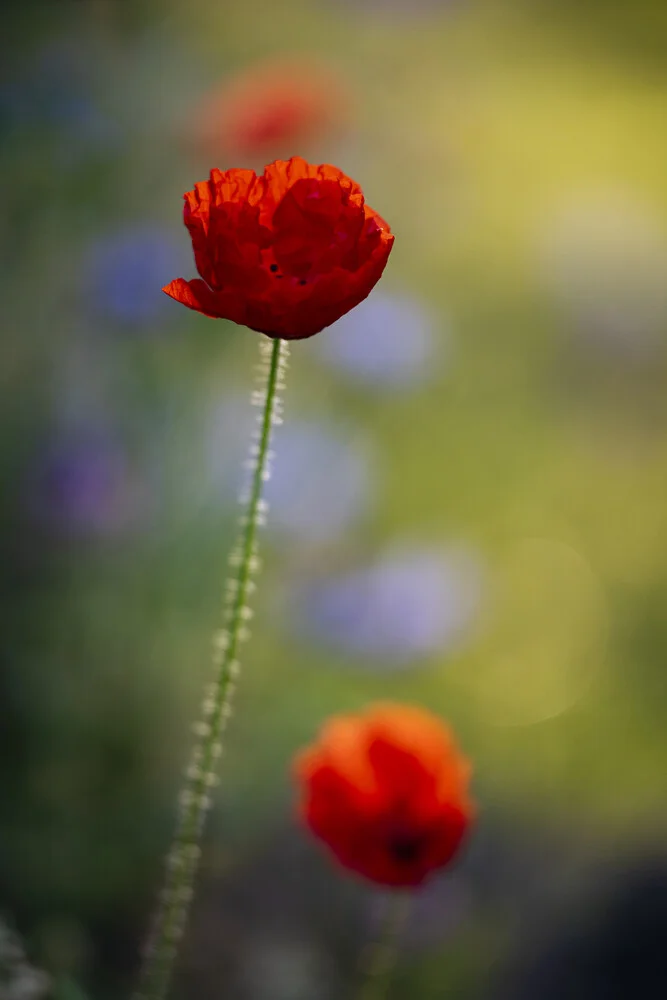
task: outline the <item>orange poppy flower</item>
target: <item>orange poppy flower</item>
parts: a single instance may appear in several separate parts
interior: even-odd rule
[[[337,74],[318,62],[295,59],[283,59],[254,65],[212,90],[189,117],[187,135],[189,142],[203,154],[215,158],[221,155],[244,158],[278,156],[335,129],[345,118],[348,104],[347,95]]]
[[[323,841],[342,865],[379,884],[397,887],[417,886],[452,859],[472,821],[475,810],[467,794],[471,768],[458,749],[448,728],[436,717],[423,709],[397,704],[379,704],[370,707],[364,714],[334,717],[325,724],[317,741],[297,756],[293,770],[301,791],[300,813],[308,828]]]
[[[184,220],[192,239],[196,266],[201,278],[188,281],[180,277],[162,289],[180,303],[211,317],[228,319],[275,338],[294,339],[310,337],[338,319],[368,296],[384,270],[394,239],[386,223],[365,202],[361,188],[336,167],[325,165],[315,166],[296,156],[287,161],[277,161],[266,167],[262,177],[247,169],[211,170],[209,182],[200,182],[185,197]]]

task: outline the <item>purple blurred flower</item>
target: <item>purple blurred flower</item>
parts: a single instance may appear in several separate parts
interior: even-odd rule
[[[267,485],[266,496],[271,509],[270,522],[310,542],[328,541],[340,534],[353,520],[367,509],[372,487],[372,476],[367,455],[358,442],[323,424],[291,422],[282,427],[276,441],[277,456],[271,479]]]
[[[269,530],[283,531],[308,543],[326,542],[336,537],[357,517],[367,509],[373,489],[373,477],[367,449],[357,440],[322,422],[308,422],[291,419],[277,430],[274,439],[276,458],[271,464],[271,477],[266,485],[265,497],[269,504]],[[242,400],[228,399],[215,408],[207,435],[205,460],[210,486],[230,502],[236,499],[244,480],[242,465],[247,453],[257,411]]]
[[[189,252],[181,239],[177,239],[171,231],[145,225],[126,229],[98,240],[88,250],[84,272],[86,296],[92,308],[100,317],[126,327],[151,327],[176,318],[176,311],[161,289],[189,260]]]
[[[122,446],[104,429],[81,428],[77,431],[67,431],[53,440],[30,475],[28,503],[35,517],[51,529],[66,535],[91,536],[116,536],[132,526],[144,510],[146,498]]]
[[[377,289],[361,304],[330,327],[322,337],[315,340],[320,354],[326,361],[360,380],[396,386],[413,384],[430,376],[438,359],[434,336],[433,319],[421,302],[405,295],[391,295]]]
[[[299,629],[309,637],[350,653],[399,667],[415,657],[426,656],[457,645],[472,625],[480,598],[480,573],[476,561],[460,549],[441,553],[426,549],[404,549],[389,552],[373,565],[335,579],[318,582],[311,581],[298,593],[294,612]]]

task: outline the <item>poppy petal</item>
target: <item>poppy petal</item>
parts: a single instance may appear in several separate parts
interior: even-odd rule
[[[188,281],[180,277],[162,288],[163,292],[182,304],[211,318],[222,318],[224,314],[220,311],[218,298],[203,280],[195,279]]]

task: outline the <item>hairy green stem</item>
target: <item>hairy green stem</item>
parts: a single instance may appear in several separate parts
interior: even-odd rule
[[[251,450],[251,480],[249,493],[241,499],[244,508],[239,541],[229,560],[232,571],[226,585],[224,605],[224,626],[214,637],[214,679],[204,698],[200,719],[194,726],[196,740],[179,797],[179,817],[173,842],[167,858],[166,872],[159,907],[134,1000],[165,1000],[169,990],[174,964],[186,924],[201,852],[200,843],[207,811],[210,805],[210,790],[217,782],[216,765],[222,753],[222,737],[230,711],[230,706],[239,666],[237,657],[239,646],[248,636],[246,623],[252,615],[246,601],[254,587],[251,577],[259,568],[257,530],[264,521],[267,508],[262,498],[264,483],[269,477],[271,427],[280,422],[278,390],[283,388],[282,377],[286,364],[287,344],[276,338],[269,343],[261,341],[262,363],[259,368],[261,388],[253,393],[252,402],[261,407],[258,429]]]
[[[361,966],[361,984],[358,995],[358,1000],[383,1000],[387,995],[392,975],[398,958],[399,938],[408,916],[411,899],[409,893],[396,891],[387,899],[381,927],[376,942],[368,946],[363,956]]]

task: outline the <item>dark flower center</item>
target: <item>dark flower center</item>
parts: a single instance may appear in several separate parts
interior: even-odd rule
[[[268,269],[276,279],[282,279],[286,276],[282,273],[280,273],[280,268],[278,264],[274,262],[269,265]],[[300,278],[296,283],[300,286],[304,286],[308,283],[306,278]],[[293,283],[295,280],[293,277],[292,279]]]
[[[404,836],[393,837],[389,843],[389,849],[393,857],[398,861],[404,863],[414,862],[419,856],[424,845],[424,838],[416,836]]]

